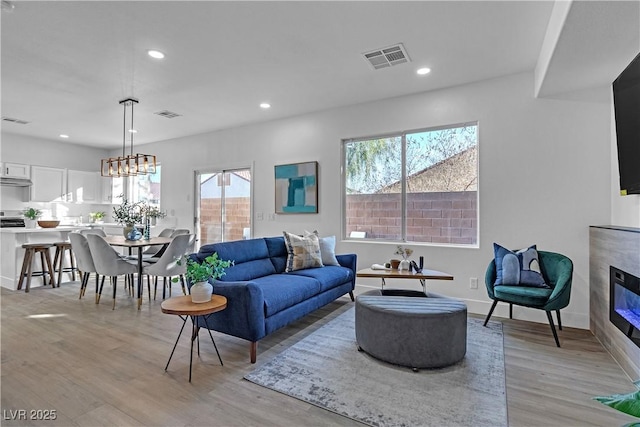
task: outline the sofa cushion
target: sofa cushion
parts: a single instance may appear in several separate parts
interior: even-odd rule
[[[320,282],[314,278],[301,276],[293,278],[288,274],[273,274],[268,276],[257,278],[251,281],[262,289],[264,299],[265,311],[265,316],[268,317],[285,309],[310,298],[319,293],[321,288]]]
[[[312,269],[298,270],[287,274],[292,275],[303,276],[317,279],[321,286],[321,293],[327,290],[341,285],[353,279],[354,274],[352,270],[341,266],[325,266],[324,268],[318,269],[319,268]]]
[[[220,259],[234,261],[234,266],[225,269],[226,274],[219,280],[226,281],[247,281],[256,278],[277,273],[269,257],[268,249],[265,240],[261,238],[253,239],[230,242],[217,243],[203,246],[198,253],[197,256],[200,262],[213,252],[217,252]]]
[[[494,252],[497,278],[494,285],[518,285],[545,288],[549,288],[544,279],[541,271],[536,246],[533,245],[528,248],[514,252],[499,245],[494,242]]]
[[[536,307],[537,306],[542,306],[547,303],[553,289],[521,286],[503,286],[496,286],[493,288],[495,297],[504,301],[514,303],[519,305]]]
[[[269,255],[276,271],[276,273],[281,273],[285,272],[286,264],[288,254],[283,235],[278,237],[270,237],[264,238],[268,249]]]
[[[285,243],[288,253],[285,272],[289,272],[303,269],[321,267],[323,266],[321,256],[318,235],[312,234],[304,237],[291,233],[283,232]]]

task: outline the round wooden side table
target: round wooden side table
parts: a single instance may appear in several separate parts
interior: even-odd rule
[[[224,310],[227,305],[227,301],[226,297],[213,294],[210,302],[200,303],[192,303],[190,295],[173,297],[162,302],[161,307],[162,312],[166,314],[178,315],[183,320],[183,324],[181,328],[168,361],[165,367],[165,371],[167,370],[180,338],[185,326],[187,319],[191,318],[192,328],[190,350],[189,383],[191,382],[192,372],[193,346],[194,339],[198,341],[197,348],[198,357],[200,356],[198,332],[200,328],[196,322],[199,317],[203,319],[221,364],[223,363],[212,335],[207,322],[207,318],[214,313]]]

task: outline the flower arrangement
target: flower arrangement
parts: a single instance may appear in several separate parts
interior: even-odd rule
[[[226,274],[225,269],[234,264],[234,261],[219,259],[217,252],[205,258],[201,264],[187,257],[183,257],[177,260],[178,265],[182,265],[182,263],[186,263],[187,270],[185,275],[192,284],[200,282],[206,282],[210,279],[216,280]],[[172,281],[177,282],[179,278],[173,278]]]
[[[154,206],[147,206],[145,212],[146,216],[150,218],[156,218],[154,219],[160,218],[164,218],[166,215],[166,213],[160,210],[158,207]]]
[[[116,222],[120,224],[132,226],[137,223],[142,223],[146,209],[144,202],[131,203],[124,197],[120,205],[113,208],[113,217]],[[123,198],[123,195],[119,196]]]
[[[400,255],[406,260],[412,255],[413,251],[412,249],[408,248],[404,248],[400,245],[398,245],[396,250],[393,254]]]
[[[29,207],[23,211],[23,214],[25,218],[33,220],[36,220],[43,213],[38,209],[34,209],[36,208]]]

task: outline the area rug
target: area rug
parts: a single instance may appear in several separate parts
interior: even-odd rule
[[[485,329],[481,320],[468,318],[467,351],[464,360],[452,366],[440,369],[425,369],[415,372],[408,368],[387,364],[357,350],[354,327],[355,309],[351,308],[244,377],[249,381],[372,426],[507,426],[507,418],[502,323],[490,322]]]

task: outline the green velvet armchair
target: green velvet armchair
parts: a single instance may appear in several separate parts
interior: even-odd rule
[[[509,317],[512,318],[512,310],[513,304],[545,311],[557,346],[561,347],[559,341],[551,312],[555,311],[557,315],[558,326],[561,331],[562,327],[560,309],[564,308],[569,304],[571,290],[573,267],[572,261],[566,256],[552,252],[538,251],[540,267],[544,278],[550,289],[524,286],[519,285],[515,286],[503,285],[494,286],[497,275],[494,259],[489,263],[485,276],[485,283],[489,297],[494,300],[490,310],[484,322],[484,327],[489,320],[498,302],[505,302],[509,304]]]

